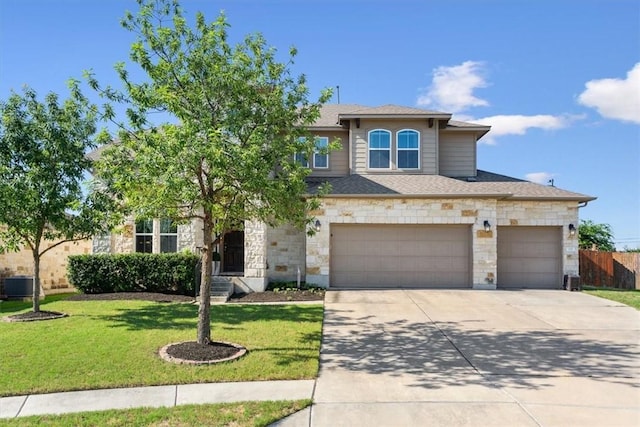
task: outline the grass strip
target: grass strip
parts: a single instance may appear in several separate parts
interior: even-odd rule
[[[178,426],[182,427],[221,426],[248,427],[266,426],[310,405],[311,400],[300,400],[296,401],[281,401],[249,402],[197,405],[186,405],[169,408],[140,408],[124,410],[113,410],[57,415],[33,416],[0,420],[0,425],[11,427],[61,427],[108,426],[112,427],[125,426],[137,427],[158,426],[167,427]]]
[[[629,290],[610,288],[604,288],[586,287],[582,290],[588,294],[614,301],[627,305],[636,309],[636,310],[640,310],[640,290]]]

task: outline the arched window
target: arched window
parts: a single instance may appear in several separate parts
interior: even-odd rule
[[[369,131],[368,136],[368,156],[369,162],[368,167],[372,169],[390,169],[391,147],[391,132],[380,129]]]
[[[419,144],[419,132],[411,129],[407,129],[397,132],[397,165],[398,169],[419,169],[419,151],[420,153]]]

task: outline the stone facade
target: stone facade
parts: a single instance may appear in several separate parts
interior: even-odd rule
[[[475,289],[494,289],[499,281],[497,274],[497,225],[563,226],[563,252],[562,269],[565,274],[575,274],[578,267],[577,250],[578,244],[577,237],[569,237],[567,227],[569,223],[577,224],[578,218],[577,202],[496,201],[495,199],[474,199],[470,198],[450,199],[389,198],[385,199],[359,198],[325,198],[322,208],[314,213],[322,225],[320,231],[306,239],[306,281],[324,286],[330,286],[330,236],[331,224],[339,223],[362,224],[469,224],[472,232],[472,284]],[[484,226],[485,219],[492,225],[491,231],[485,231]]]
[[[92,243],[92,253],[96,254],[105,253],[135,253],[135,222],[129,218],[114,234],[94,237]],[[202,233],[202,227],[200,219],[195,219],[187,224],[181,224],[177,226],[177,252],[189,251],[197,254],[197,247],[201,245],[203,240]],[[152,247],[154,253],[160,253],[160,221],[156,219],[153,223]]]
[[[267,236],[267,272],[269,281],[296,281],[299,272],[303,281],[305,274],[306,254],[305,249],[306,243],[305,232],[289,225],[273,228],[269,228]]]
[[[268,226],[264,223],[256,221],[245,221],[244,232],[244,278],[243,282],[254,291],[263,291],[266,287],[268,279],[267,276],[267,236]]]
[[[73,255],[91,254],[92,244],[90,239],[73,242],[67,242],[57,246],[44,254],[41,258],[40,268],[41,286],[44,290],[45,294],[67,292],[72,292],[76,289],[67,281],[67,272],[68,256]],[[16,276],[32,276],[34,272],[33,269],[33,260],[31,250],[27,249],[23,249],[18,252],[12,252],[0,254],[0,278]],[[44,248],[52,245],[52,242],[44,242]]]

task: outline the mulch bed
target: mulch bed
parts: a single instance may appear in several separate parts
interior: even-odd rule
[[[68,301],[82,301],[105,300],[139,300],[159,302],[192,302],[196,299],[190,296],[167,294],[144,292],[118,292],[114,293],[86,294],[77,294],[65,299]]]
[[[30,311],[28,312],[22,313],[14,315],[8,315],[2,319],[8,322],[25,322],[47,320],[51,320],[60,318],[68,316],[64,313],[55,312],[51,311],[42,311],[36,312]]]
[[[285,302],[308,301],[324,301],[324,291],[293,290],[275,292],[271,291],[259,292],[255,292],[247,294],[236,294],[232,295],[229,301],[231,303],[248,303],[271,302]]]
[[[181,364],[210,364],[228,361],[237,359],[243,356],[247,352],[245,348],[236,344],[214,341],[207,344],[199,344],[194,341],[187,341],[178,343],[170,344],[160,349],[159,354],[162,359],[171,362]]]

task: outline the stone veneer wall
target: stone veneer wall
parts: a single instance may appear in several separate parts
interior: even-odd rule
[[[75,291],[75,288],[68,282],[66,274],[67,270],[68,256],[87,254],[91,252],[92,243],[90,239],[73,242],[67,242],[57,246],[44,254],[41,258],[40,270],[41,272],[41,286],[48,294],[52,293],[69,292]],[[11,252],[0,254],[0,278],[16,276],[33,276],[33,260],[31,250],[27,249],[23,249],[18,252]],[[51,242],[44,242],[44,248],[54,244]]]
[[[135,222],[132,220],[127,220],[117,232],[110,235],[94,236],[92,244],[92,253],[96,254],[105,253],[131,253],[135,252]],[[177,252],[188,250],[194,253],[198,253],[197,247],[202,245],[203,239],[201,220],[195,219],[186,224],[180,224],[177,228]],[[159,220],[154,221],[153,247],[154,253],[160,251],[160,229]]]
[[[533,225],[562,226],[565,231],[563,239],[563,272],[570,273],[577,270],[577,238],[568,238],[567,227],[569,223],[578,224],[577,202],[497,201],[493,199],[421,199],[399,198],[388,199],[352,198],[326,198],[321,209],[312,213],[322,224],[321,230],[313,236],[308,236],[306,242],[306,280],[324,286],[330,286],[330,225],[334,223],[411,224],[470,224],[472,233],[472,283],[474,288],[487,289],[495,289],[497,281],[497,240],[496,225]],[[492,230],[487,232],[482,225],[486,219],[492,224]]]
[[[262,291],[266,288],[267,282],[267,236],[268,226],[264,223],[256,221],[245,221],[244,232],[244,274],[243,283],[254,291]]]
[[[292,281],[297,280],[298,267],[300,270],[301,278],[304,279],[305,273],[306,254],[305,253],[306,233],[290,225],[285,225],[268,229],[267,238],[267,275],[269,281]]]

